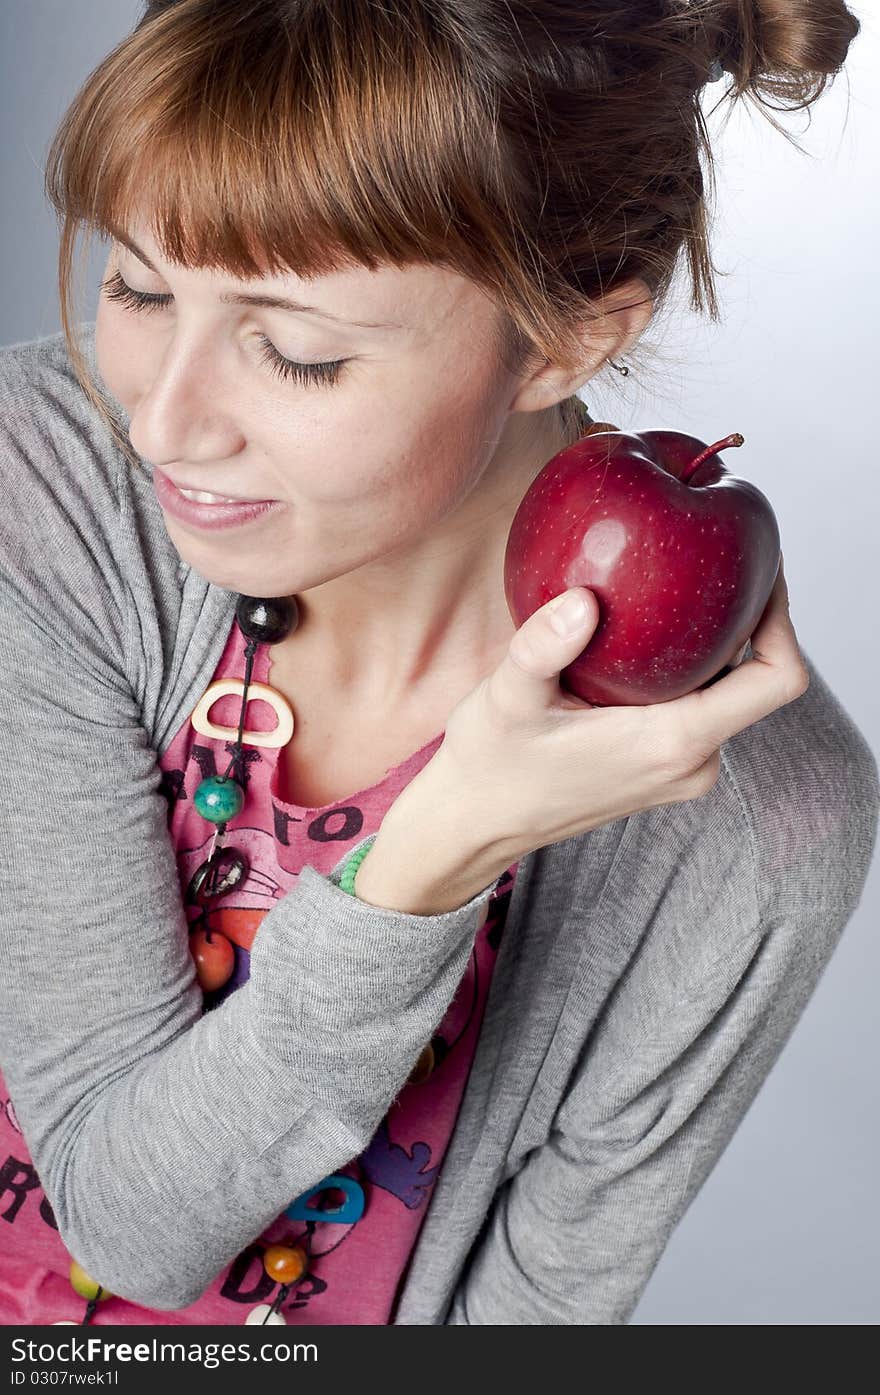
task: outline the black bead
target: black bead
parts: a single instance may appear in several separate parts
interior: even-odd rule
[[[190,880],[185,895],[185,904],[205,906],[212,900],[228,893],[247,877],[250,869],[249,859],[241,850],[231,847],[219,847],[210,858],[199,866]]]
[[[278,643],[297,627],[299,616],[298,606],[294,597],[260,598],[240,594],[236,608],[235,617],[240,629],[247,639],[255,639],[259,642]]]

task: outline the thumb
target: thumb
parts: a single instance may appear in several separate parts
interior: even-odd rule
[[[577,658],[591,639],[599,620],[599,607],[594,593],[586,587],[573,587],[560,594],[535,611],[516,632],[510,642],[507,653],[490,680],[497,698],[520,714],[545,708],[557,701],[559,693],[559,673]]]

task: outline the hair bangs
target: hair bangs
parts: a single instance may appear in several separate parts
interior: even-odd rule
[[[50,197],[61,215],[74,218],[107,239],[148,226],[167,261],[190,268],[210,266],[245,280],[290,272],[306,280],[352,265],[443,263],[485,278],[471,251],[480,220],[477,211],[494,178],[485,158],[487,114],[463,103],[462,57],[424,7],[413,8],[410,27],[393,23],[393,13],[370,7],[368,23],[354,30],[329,22],[327,6],[303,4],[296,25],[283,25],[271,6],[254,7],[247,45],[238,32],[243,5],[185,4],[170,7],[140,28],[104,62],[100,79],[85,83],[72,117],[74,129],[57,148],[62,157],[47,176]],[[169,61],[169,53],[184,53],[187,61]]]

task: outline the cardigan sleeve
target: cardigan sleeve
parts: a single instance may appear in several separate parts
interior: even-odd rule
[[[665,975],[638,972],[624,977],[573,1071],[545,1141],[528,1153],[519,1171],[501,1185],[450,1303],[446,1324],[620,1325],[628,1322],[676,1226],[717,1162],[791,1035],[861,897],[876,843],[879,796],[876,763],[863,746],[858,769],[841,770],[837,791],[849,796],[847,813],[836,834],[792,864],[792,872],[773,877],[762,885],[758,921],[711,962],[682,975],[680,961]],[[723,898],[696,900],[691,882],[684,899],[671,895],[651,930],[655,947],[675,940],[674,928],[691,917],[694,931],[722,912]]]

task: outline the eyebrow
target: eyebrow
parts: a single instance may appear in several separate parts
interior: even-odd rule
[[[358,320],[347,320],[314,306],[282,297],[265,294],[228,293],[220,295],[219,300],[225,304],[247,304],[265,308],[281,309],[297,313],[306,313],[316,315],[339,324],[371,329],[403,329],[403,325],[397,322],[366,322]],[[126,235],[120,232],[114,232],[114,237],[130,251],[150,270],[157,274],[161,274],[142,250]]]

